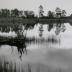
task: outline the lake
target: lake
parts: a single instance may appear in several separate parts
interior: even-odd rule
[[[19,58],[19,54],[17,50],[17,47],[12,47],[8,45],[2,45],[0,48],[0,71],[3,72],[72,72],[72,27],[68,24],[70,23],[66,23],[65,25],[66,29],[65,32],[60,32],[59,35],[56,35],[55,32],[55,28],[51,28],[53,29],[49,32],[48,30],[47,32],[47,24],[44,25],[43,28],[44,29],[43,32],[38,31],[39,29],[40,24],[39,26],[39,24],[34,27],[34,29],[26,31],[25,33],[27,37],[31,38],[35,37],[38,41],[37,42],[27,43],[26,42],[27,51],[28,51],[26,55],[25,53],[23,54],[21,59]],[[58,43],[47,42],[46,40],[49,38],[51,38],[54,37],[58,40]],[[11,35],[15,36],[17,34],[13,33],[9,32],[11,33],[6,34],[8,33],[0,33],[2,35],[8,35],[11,36],[9,35],[13,36]],[[42,40],[43,38],[44,40],[44,41]]]

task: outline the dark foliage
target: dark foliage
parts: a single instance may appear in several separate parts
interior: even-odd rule
[[[51,31],[52,27],[53,29],[53,24],[49,24],[48,27],[49,25],[48,30],[49,31]]]
[[[12,38],[4,37],[0,37],[0,46],[3,45],[5,45],[16,46],[19,53],[21,54],[20,57],[21,59],[22,53],[26,52],[27,55],[26,44],[25,45],[26,40],[26,37],[16,37]]]

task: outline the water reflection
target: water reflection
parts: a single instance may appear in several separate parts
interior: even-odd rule
[[[1,44],[0,51],[0,59],[2,63],[0,63],[0,68],[3,69],[0,71],[5,72],[3,71],[2,70],[8,70],[6,71],[14,70],[11,72],[16,71],[14,72],[19,71],[21,70],[21,71],[22,72],[23,69],[23,71],[27,71],[24,69],[23,68],[23,64],[26,63],[28,61],[32,62],[30,63],[35,62],[33,63],[40,62],[42,59],[42,62],[46,63],[48,61],[49,62],[50,60],[48,59],[47,61],[46,58],[44,58],[48,55],[45,55],[49,52],[50,55],[50,52],[49,51],[55,51],[57,49],[63,49],[72,47],[71,43],[71,39],[72,35],[71,37],[72,28],[69,24],[65,24],[57,23],[58,24],[54,23],[56,24],[44,24],[46,25],[40,24],[36,24],[36,25],[32,27],[28,25],[29,26],[25,26],[23,27],[22,25],[23,29],[23,37],[25,38],[21,39],[20,37],[20,40],[15,38],[14,36],[14,38],[10,38],[10,40],[2,41],[6,39],[3,39],[0,37],[1,38],[0,41],[0,46]],[[26,67],[30,68],[28,69],[26,70],[31,70],[30,67],[31,68],[30,64],[26,64],[28,65],[24,67],[25,69],[25,67],[28,68]],[[17,31],[16,34],[18,34]],[[5,38],[7,36],[3,37]],[[24,53],[28,52],[27,53],[27,54]],[[21,26],[20,28],[22,29]],[[9,37],[11,37],[10,35]],[[5,46],[6,45],[8,46]],[[13,46],[15,47],[12,47]],[[18,64],[19,63],[21,64]]]
[[[43,29],[43,25],[41,24],[39,28],[39,36],[42,37],[42,34],[44,30]]]
[[[13,30],[16,32],[17,36],[18,37],[11,38],[13,37],[9,38],[5,37],[0,37],[2,41],[1,40],[0,45],[5,45],[6,44],[12,46],[16,46],[18,50],[18,51],[21,55],[20,58],[22,55],[23,52],[24,54],[24,48],[27,53],[26,47],[26,43],[31,43],[29,44],[34,43],[43,43],[47,42],[50,43],[54,43],[55,44],[59,42],[59,40],[57,40],[57,38],[53,35],[49,37],[46,38],[46,36],[44,39],[43,35],[44,29],[43,25],[44,26],[43,24],[39,24],[39,27],[37,23],[37,25],[33,24],[24,24],[26,25],[21,24],[17,27],[16,25],[16,29],[14,26],[12,29],[10,27],[10,30]],[[32,30],[36,30],[35,27],[38,27],[39,34],[37,31],[38,35],[38,39],[35,35],[36,35],[36,31],[34,36],[34,34],[33,32],[33,36],[31,36],[31,38],[29,33],[29,37],[27,37],[28,33],[27,34],[28,30],[34,31]],[[54,26],[52,25],[54,24],[47,24],[48,28],[48,29],[47,33],[49,30],[49,33]],[[57,27],[60,25],[58,24],[56,27]],[[26,31],[26,34],[23,33]],[[5,30],[6,30],[6,29],[4,26]],[[32,35],[32,31],[31,34]],[[59,33],[59,32],[58,31],[58,33]],[[48,34],[48,36],[49,36],[49,35]]]

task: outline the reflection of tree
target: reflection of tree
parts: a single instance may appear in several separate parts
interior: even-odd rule
[[[66,28],[64,24],[62,24],[62,29],[61,27],[62,32],[65,32]]]
[[[39,28],[39,35],[41,38],[43,34],[42,34],[44,30],[43,29],[43,25],[41,24]]]
[[[24,24],[25,30],[32,29],[34,28],[35,24],[33,23],[29,24],[25,24],[25,26]]]
[[[7,32],[7,34],[10,30],[10,27],[9,26],[1,25],[0,26],[0,31],[3,32]]]
[[[53,29],[53,24],[51,23],[49,23],[48,26],[48,31],[51,31],[52,27]]]
[[[61,30],[61,23],[57,23],[56,26],[56,30],[55,31],[56,35],[60,35],[59,34]]]
[[[58,35],[59,35],[60,31],[61,31],[60,27],[56,27],[56,29],[55,34]]]
[[[64,32],[66,29],[65,25],[63,23],[61,24],[62,23],[57,23],[55,32],[57,36],[58,35],[59,35],[60,32]]]

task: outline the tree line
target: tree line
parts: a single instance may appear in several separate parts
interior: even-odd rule
[[[44,14],[44,10],[42,5],[40,5],[39,8],[39,15],[35,15],[34,11],[28,11],[18,10],[17,8],[9,10],[10,9],[0,9],[0,18],[3,17],[6,19],[8,17],[12,17],[19,18],[17,17],[26,18],[32,18],[36,17],[39,18],[37,17],[43,18],[41,17],[55,18],[66,17],[66,13],[67,14],[65,10],[63,10],[58,7],[56,8],[54,12],[49,10],[49,12],[48,10],[46,17]],[[15,31],[17,34],[20,29],[18,28],[21,24],[17,25],[18,24],[14,24],[14,27],[11,23],[9,27],[7,23],[6,27],[4,23],[4,26],[2,23],[0,26],[0,31],[3,32],[9,32],[11,29],[11,31]],[[56,31],[54,32],[58,35],[60,32],[64,32],[66,29],[65,25],[62,23],[62,24],[58,22],[59,23],[56,23],[55,27],[56,25]],[[30,24],[23,24],[22,25],[24,25],[25,29],[25,30],[32,29],[33,29],[36,24],[32,24],[34,23]],[[48,31],[52,31],[51,30],[54,26],[53,27],[54,24],[53,23],[49,23],[48,26]],[[40,32],[40,34],[38,35],[42,36],[43,28],[43,24],[42,24],[39,30]],[[72,16],[72,15],[71,14],[71,16]],[[5,23],[6,23],[6,22],[5,21]],[[22,29],[22,28],[21,27],[21,29]],[[20,31],[20,33],[21,33],[21,32]]]
[[[0,9],[0,17],[44,17],[44,10],[42,5],[40,5],[39,8],[39,15],[35,15],[34,11],[30,11],[26,10],[28,11],[18,10],[17,8],[9,10],[10,9]],[[55,12],[49,10],[47,13],[47,16],[46,17],[56,17],[60,18],[58,17],[66,17],[66,11],[65,10],[61,10],[58,6],[55,10]],[[72,15],[71,14],[71,16],[72,16]]]
[[[33,18],[34,14],[33,13],[35,12],[31,11],[27,11],[19,10],[16,8],[11,10],[7,9],[0,9],[0,17],[27,17],[27,15],[31,15]]]

